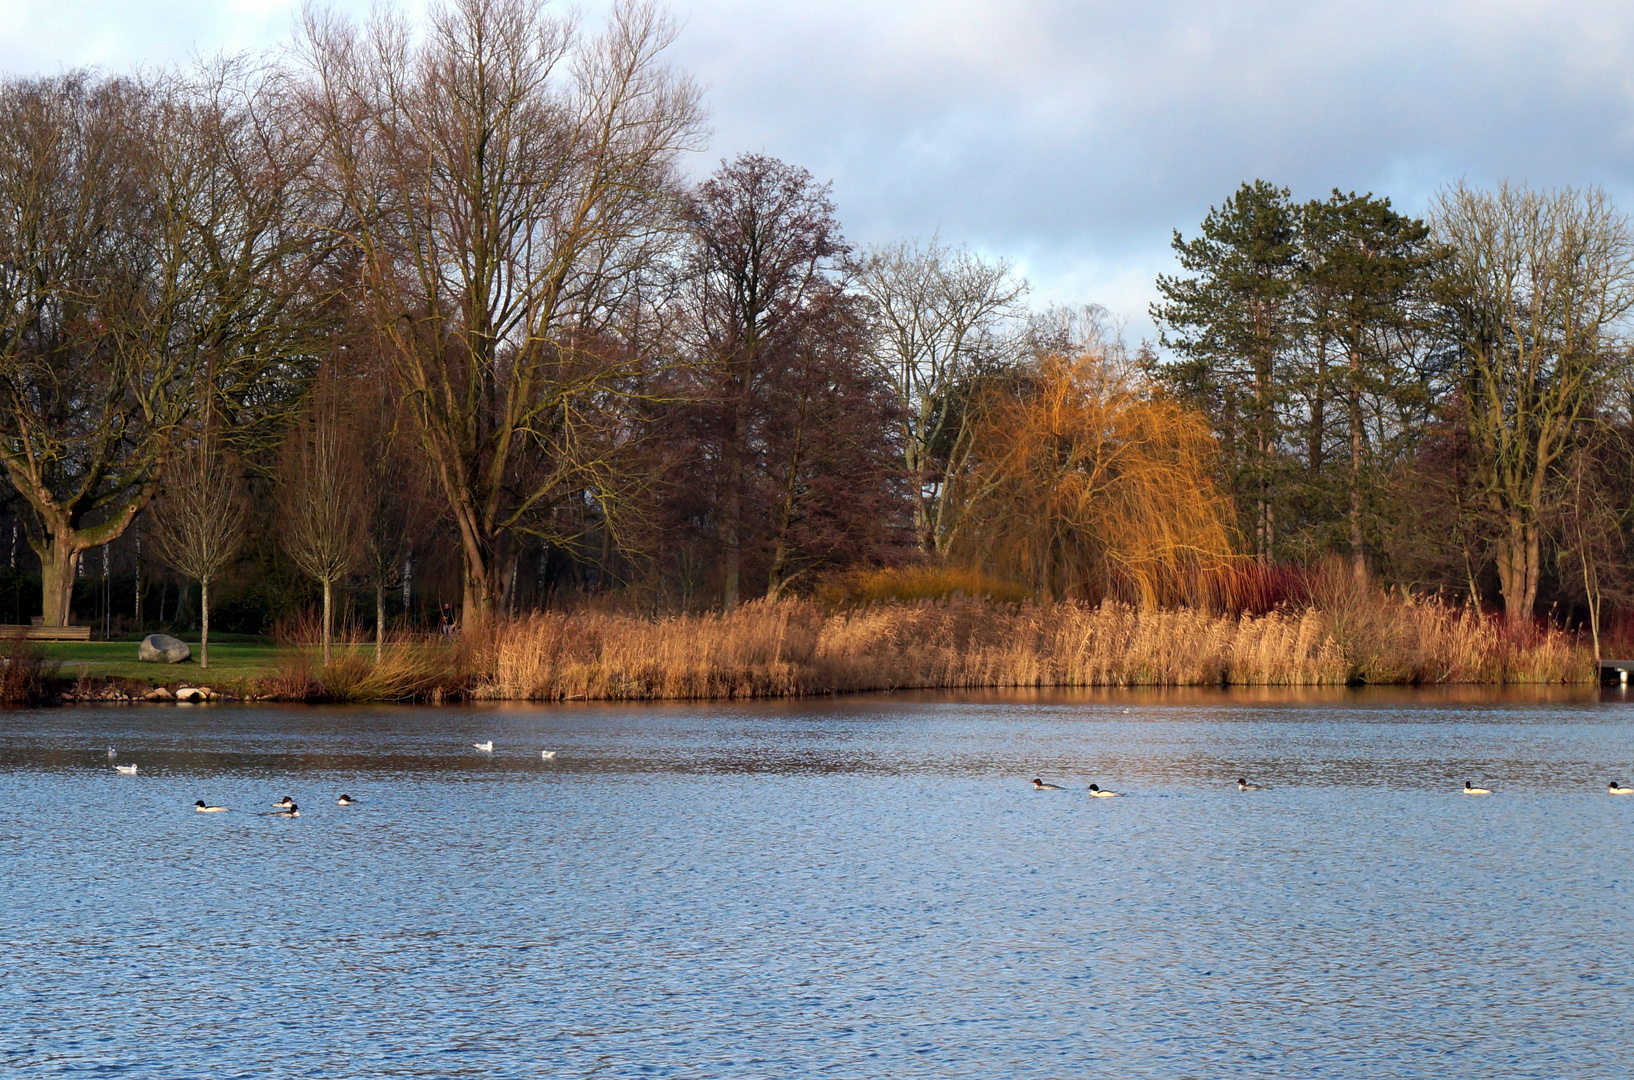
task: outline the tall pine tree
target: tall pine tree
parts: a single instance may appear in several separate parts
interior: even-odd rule
[[[1187,276],[1159,276],[1156,286],[1164,299],[1149,309],[1160,330],[1160,342],[1179,357],[1161,371],[1171,388],[1210,415],[1220,439],[1228,489],[1237,497],[1257,557],[1273,558],[1277,539],[1277,507],[1285,464],[1280,451],[1284,408],[1289,392],[1282,363],[1299,328],[1298,308],[1302,271],[1298,212],[1287,190],[1258,179],[1243,186],[1219,208],[1211,208],[1196,239],[1187,240],[1176,230],[1172,245]]]
[[[1407,360],[1423,315],[1437,256],[1427,224],[1394,212],[1388,199],[1334,190],[1329,200],[1307,202],[1301,214],[1305,259],[1306,335],[1314,346],[1313,427],[1319,428],[1327,391],[1342,386],[1346,420],[1345,520],[1349,552],[1356,579],[1366,580],[1365,506],[1373,447],[1368,446],[1367,405],[1371,400],[1381,414],[1397,414],[1423,394]],[[1341,366],[1340,372],[1329,372],[1330,356]],[[1319,430],[1313,444],[1320,463]]]

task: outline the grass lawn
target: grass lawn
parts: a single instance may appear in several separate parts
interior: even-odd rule
[[[167,684],[181,681],[206,684],[213,680],[229,683],[270,674],[277,669],[277,648],[272,644],[217,642],[212,634],[209,669],[202,669],[198,663],[198,643],[196,638],[187,642],[193,651],[192,659],[178,664],[143,663],[136,660],[139,641],[89,642],[38,642],[48,657],[62,662],[59,678],[74,679],[82,672],[91,676],[112,676],[146,680],[155,684]]]

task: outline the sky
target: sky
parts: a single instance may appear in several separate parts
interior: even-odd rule
[[[1154,333],[1146,314],[1158,273],[1174,272],[1171,233],[1194,235],[1202,217],[1243,182],[1260,177],[1290,188],[1297,199],[1323,197],[1333,188],[1388,196],[1399,209],[1423,214],[1440,185],[1461,178],[1476,184],[1600,185],[1634,211],[1634,3],[1500,0],[1343,3],[1048,0],[674,0],[670,8],[683,27],[670,61],[703,83],[712,131],[709,150],[688,164],[699,175],[743,151],[771,154],[829,180],[847,236],[856,247],[930,235],[1013,263],[1033,284],[1034,303],[1099,303],[1123,320],[1131,340]],[[274,48],[290,39],[300,0],[0,0],[0,71],[19,76],[96,65],[115,71],[182,62],[195,55]],[[603,0],[577,8],[592,27],[607,7]],[[363,16],[370,0],[338,0],[336,9]]]

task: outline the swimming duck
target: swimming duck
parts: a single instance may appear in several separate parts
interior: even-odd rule
[[[118,773],[129,775],[137,774],[138,766],[134,764],[129,765],[116,765],[115,768]]]
[[[1463,793],[1469,795],[1491,795],[1493,790],[1482,787],[1476,787],[1467,781],[1464,786]]]
[[[1252,791],[1265,790],[1264,786],[1257,784],[1248,783],[1245,778],[1238,778],[1237,783],[1239,791]]]
[[[282,809],[288,809],[296,805],[292,797],[286,795],[276,803],[272,804],[277,808]]]
[[[1089,785],[1088,789],[1093,797],[1119,797],[1121,794],[1114,791],[1100,789],[1097,785],[1093,783]]]
[[[554,760],[558,751],[552,750],[541,750],[541,758],[544,760]]]
[[[271,812],[270,816],[275,816],[291,818],[296,818],[300,816],[299,807],[292,802],[284,809]]]
[[[495,748],[492,739],[484,743],[475,743],[471,745],[480,751],[490,752]]]
[[[1609,793],[1615,795],[1627,795],[1634,794],[1634,787],[1623,786],[1619,780],[1612,780],[1609,784]]]
[[[344,806],[354,805],[357,801],[347,794],[341,794],[337,800],[337,805]]]
[[[1061,790],[1060,786],[1044,782],[1038,778],[1034,778],[1031,782],[1034,790]]]
[[[208,805],[202,800],[197,800],[195,804],[195,810],[199,813],[206,813],[227,812],[229,809],[223,806]]]

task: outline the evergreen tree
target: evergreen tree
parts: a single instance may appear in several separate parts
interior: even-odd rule
[[[1197,238],[1188,241],[1176,230],[1172,245],[1187,276],[1159,276],[1156,286],[1164,299],[1149,309],[1160,330],[1160,342],[1180,357],[1159,372],[1174,391],[1211,417],[1221,444],[1225,483],[1243,509],[1256,556],[1272,558],[1277,540],[1277,507],[1287,463],[1281,452],[1283,413],[1291,389],[1285,382],[1284,360],[1299,331],[1298,306],[1303,267],[1299,242],[1299,214],[1287,190],[1258,179],[1244,185],[1220,207],[1210,209]]]
[[[1327,201],[1311,201],[1302,208],[1307,353],[1314,361],[1309,375],[1311,474],[1322,477],[1325,404],[1330,392],[1342,389],[1347,426],[1344,481],[1346,538],[1356,578],[1366,579],[1364,508],[1378,446],[1370,445],[1367,421],[1370,401],[1378,437],[1406,434],[1399,423],[1402,411],[1426,400],[1409,360],[1438,256],[1426,223],[1394,212],[1388,200],[1334,190]]]

